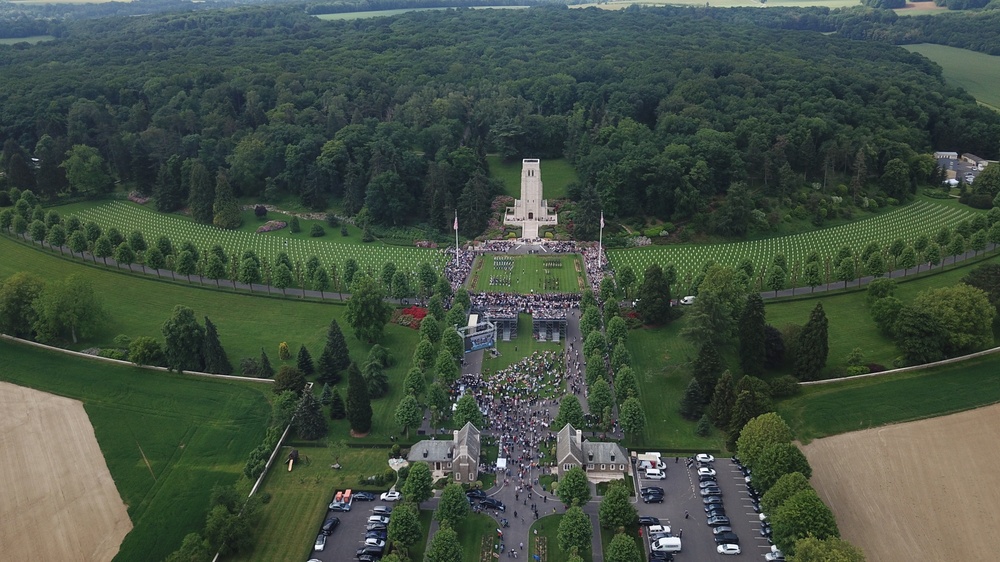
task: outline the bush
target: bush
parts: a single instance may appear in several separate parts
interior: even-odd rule
[[[867,366],[848,366],[846,372],[848,376],[856,376],[870,373]]]
[[[257,218],[263,220],[267,215],[267,210],[265,206],[261,205],[256,205],[254,208],[254,213]]]
[[[347,227],[346,225],[342,225],[340,229],[340,232],[343,237],[345,237],[349,236],[349,232]]]
[[[260,366],[256,358],[243,358],[240,362],[240,372],[242,376],[256,378],[260,377]]]
[[[297,216],[292,216],[290,223],[290,229],[292,233],[297,233],[301,232],[301,227]]]
[[[340,225],[340,222],[336,215],[332,213],[328,213],[326,216],[326,223],[329,227],[334,228]]]
[[[320,237],[325,236],[325,230],[322,225],[318,224],[313,224],[310,230],[310,237]]]
[[[770,381],[770,386],[771,396],[775,398],[781,398],[795,396],[801,392],[801,388],[796,378],[790,375],[783,375]]]
[[[98,356],[106,358],[114,359],[119,360],[127,360],[127,356],[126,352],[120,349],[112,348],[105,348],[98,351]]]

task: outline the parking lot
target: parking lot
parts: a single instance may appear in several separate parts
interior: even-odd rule
[[[729,560],[729,556],[718,554],[711,527],[707,525],[697,474],[698,463],[686,466],[687,458],[664,457],[667,478],[663,480],[647,480],[640,469],[634,477],[638,487],[660,486],[665,491],[663,503],[644,503],[637,489],[637,509],[640,515],[659,517],[662,525],[670,525],[673,536],[680,536],[683,550],[674,558],[679,561]],[[763,560],[764,554],[770,551],[770,543],[760,533],[761,526],[758,514],[754,511],[743,474],[729,458],[719,458],[713,463],[724,506],[734,532],[738,535],[742,556]],[[650,545],[646,542],[647,554]]]
[[[394,504],[376,500],[372,502],[360,501],[353,501],[350,512],[334,511],[328,511],[323,521],[334,516],[340,520],[340,524],[327,539],[323,552],[313,552],[311,557],[325,562],[342,562],[346,560],[354,560],[357,549],[363,546],[368,517],[372,515],[372,510],[375,506],[382,505],[393,507]],[[311,531],[309,540],[314,541],[320,530],[316,528]]]

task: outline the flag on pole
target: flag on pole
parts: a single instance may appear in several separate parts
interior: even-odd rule
[[[454,229],[457,233],[459,227],[458,226],[457,211],[456,213],[453,226],[453,231]]]
[[[605,226],[604,218],[603,215],[603,211],[601,212],[600,223],[600,227],[602,230]]]

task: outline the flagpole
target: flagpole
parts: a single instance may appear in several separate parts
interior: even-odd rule
[[[458,227],[457,208],[455,211],[454,227],[455,233],[455,245],[456,247],[455,251],[456,259],[456,268],[459,264],[459,246],[458,231]]]
[[[602,210],[600,221],[599,247],[599,253],[598,264],[599,270],[603,271],[603,235],[604,221],[603,212]]]

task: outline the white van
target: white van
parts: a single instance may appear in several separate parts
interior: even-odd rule
[[[667,477],[663,470],[650,468],[645,470],[644,475],[646,479],[663,480]]]
[[[662,538],[655,541],[651,544],[651,550],[674,553],[679,553],[682,549],[681,539],[677,537],[665,537],[667,538]]]

